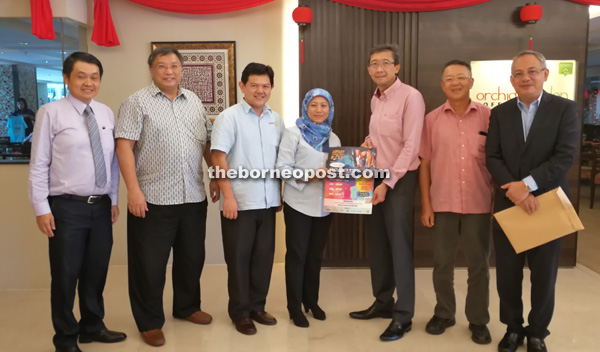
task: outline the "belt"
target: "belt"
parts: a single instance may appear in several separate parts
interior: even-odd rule
[[[107,195],[100,195],[82,196],[66,194],[63,194],[55,196],[57,197],[66,198],[68,199],[86,202],[88,204],[94,204],[104,199],[110,197]]]

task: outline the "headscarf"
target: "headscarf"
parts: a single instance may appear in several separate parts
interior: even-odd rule
[[[331,96],[329,92],[320,88],[316,88],[307,92],[302,104],[302,117],[300,117],[296,120],[296,124],[300,130],[301,133],[306,142],[318,151],[323,151],[323,145],[328,141],[331,130],[331,125],[334,113],[334,104]],[[319,124],[312,121],[310,119],[307,112],[309,103],[317,96],[325,97],[329,104],[329,113],[327,118],[324,122]]]

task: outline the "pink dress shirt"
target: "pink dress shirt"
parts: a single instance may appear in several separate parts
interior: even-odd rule
[[[95,170],[90,140],[86,121],[83,115],[86,104],[71,96],[43,105],[37,112],[33,135],[29,177],[29,197],[37,217],[51,212],[47,196],[66,194],[82,196],[99,195],[109,194],[113,205],[117,205],[119,180],[118,164],[114,149],[114,116],[112,110],[107,106],[95,101],[90,103],[98,125],[104,156],[108,181],[104,187],[97,187],[95,183]]]
[[[376,90],[371,102],[372,113],[369,126],[369,134],[365,140],[370,140],[377,153],[375,166],[379,169],[389,169],[390,177],[383,182],[391,188],[409,171],[416,170],[420,163],[418,155],[425,111],[425,104],[421,92],[397,79],[395,83],[383,92]]]
[[[487,107],[479,103],[471,101],[464,116],[458,116],[448,102],[429,113],[426,117],[421,141],[420,158],[431,160],[431,173],[430,200],[434,212],[450,212],[462,214],[475,214],[490,213],[492,200],[492,180],[485,163],[485,144],[491,110]]]

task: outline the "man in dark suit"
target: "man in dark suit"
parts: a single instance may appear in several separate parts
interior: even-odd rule
[[[568,194],[566,174],[574,161],[578,140],[577,106],[574,102],[545,92],[542,87],[549,74],[544,56],[539,52],[525,51],[518,54],[513,60],[510,80],[518,96],[492,110],[489,130],[485,148],[487,167],[499,188],[495,196],[495,212],[517,205],[530,215],[539,209],[539,205],[536,196],[560,186]],[[555,288],[561,239],[555,240],[522,253],[516,253],[498,223],[494,220],[493,233],[497,262],[497,285],[500,301],[500,321],[507,325],[507,331],[498,346],[498,352],[515,351],[527,335],[527,351],[546,351],[544,339],[549,333],[548,328],[554,310]],[[531,272],[531,310],[528,317],[528,326],[524,328],[522,293],[523,267],[526,259]]]

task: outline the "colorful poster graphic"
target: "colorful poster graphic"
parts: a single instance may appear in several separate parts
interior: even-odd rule
[[[374,165],[376,153],[374,149],[361,148],[357,147],[341,147],[330,149],[327,163],[328,168],[333,169],[344,169],[344,174],[348,177],[329,179],[325,180],[324,199],[324,210],[329,212],[355,214],[371,214],[372,210],[371,200],[373,195],[374,181],[372,178],[352,178],[350,175],[353,170],[357,170],[374,169]]]

